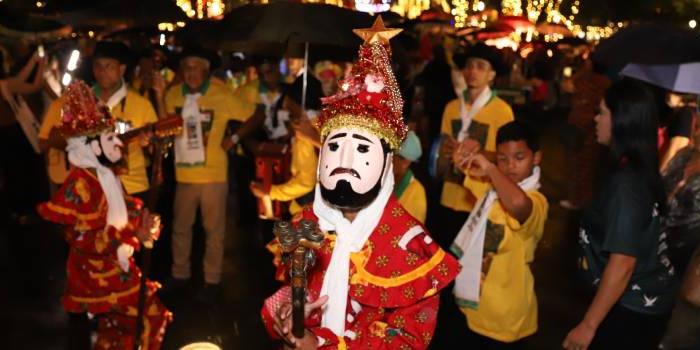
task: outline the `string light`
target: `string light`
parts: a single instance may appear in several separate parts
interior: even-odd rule
[[[467,19],[469,6],[470,4],[469,0],[452,0],[453,8],[451,12],[455,19],[455,27],[460,28],[464,27]]]
[[[402,16],[409,19],[413,19],[419,17],[422,12],[430,9],[431,4],[430,0],[397,0],[394,5],[391,6],[391,11],[397,13]]]
[[[207,18],[219,18],[224,15],[225,7],[225,3],[221,0],[196,0],[193,8],[192,0],[176,0],[176,5],[182,9],[188,17],[192,18],[196,17],[200,19]]]
[[[521,0],[503,0],[501,4],[502,11],[504,15],[515,16],[521,16],[523,13],[522,8],[522,4]]]

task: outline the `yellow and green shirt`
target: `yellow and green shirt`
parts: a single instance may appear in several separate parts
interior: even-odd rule
[[[479,142],[483,150],[490,152],[496,152],[496,138],[498,129],[505,124],[514,120],[512,109],[505,101],[493,95],[490,101],[474,116],[469,128],[469,137]],[[484,195],[489,186],[488,182],[479,179],[471,178],[466,187],[462,185],[463,174],[450,170],[453,173],[448,175],[445,180],[441,198],[441,205],[457,211],[468,212],[472,210],[476,200]],[[454,99],[446,105],[443,114],[441,130],[442,134],[449,135],[456,139],[462,127],[461,110],[461,104],[459,99]]]
[[[533,204],[531,214],[522,225],[504,210],[499,201],[496,201],[490,211],[487,224],[482,267],[482,280],[479,303],[477,309],[463,308],[462,312],[466,315],[469,328],[477,333],[502,342],[513,342],[533,334],[537,331],[538,309],[534,286],[534,279],[530,269],[530,264],[534,259],[535,249],[542,236],[548,211],[548,203],[546,197],[538,191],[526,192]]]
[[[421,223],[424,224],[425,222],[427,210],[427,202],[425,190],[423,186],[413,175],[412,171],[409,169],[400,182],[396,184],[394,191],[395,196],[398,198],[398,201],[407,212]]]
[[[230,89],[224,84],[215,80],[211,80],[204,84],[198,103],[201,113],[209,115],[208,121],[202,123],[202,128],[206,150],[204,164],[192,166],[176,165],[176,182],[201,184],[206,183],[219,183],[227,181],[228,160],[227,155],[221,146],[222,141],[225,134],[227,124],[229,120],[245,121],[255,112],[255,105],[247,103],[232,94]],[[166,109],[168,114],[180,114],[185,100],[185,95],[188,91],[186,85],[179,84],[172,87],[165,96]]]
[[[130,89],[123,100],[111,109],[111,114],[116,120],[127,123],[130,128],[138,128],[150,123],[156,122],[158,118],[150,102]],[[129,143],[127,150],[128,173],[119,176],[128,195],[148,190],[149,182],[146,171],[146,160],[140,144],[137,139]],[[51,129],[59,124],[61,119],[61,110],[63,103],[63,98],[59,98],[50,105],[46,113],[40,132],[39,137],[43,139],[48,139]],[[52,166],[57,167],[65,166],[64,158],[65,154],[63,150],[50,149],[48,159],[50,171]]]

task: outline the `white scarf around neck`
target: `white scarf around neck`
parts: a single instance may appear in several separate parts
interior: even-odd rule
[[[455,281],[454,294],[458,305],[463,306],[478,305],[480,294],[480,288],[483,258],[484,240],[486,232],[488,218],[493,205],[498,198],[496,191],[492,189],[478,201],[466,222],[460,230],[450,249],[457,256],[462,267]],[[540,166],[534,166],[532,175],[517,184],[521,189],[526,192],[538,189],[540,185]]]
[[[206,152],[202,127],[203,118],[198,101],[203,93],[199,93],[186,94],[181,113],[183,119],[184,127],[183,133],[175,138],[174,146],[175,152],[176,164],[191,165],[197,165],[205,163]]]
[[[126,82],[122,80],[122,82],[120,88],[112,94],[106,102],[105,104],[109,109],[110,111],[125,98],[126,98],[127,92],[127,86]]]
[[[325,274],[321,290],[320,296],[327,295],[329,299],[324,307],[321,322],[322,326],[330,329],[338,336],[344,336],[349,284],[350,255],[361,250],[381,219],[387,203],[393,192],[394,182],[392,155],[387,155],[380,192],[377,197],[370,205],[360,211],[352,222],[346,219],[341,211],[332,207],[322,198],[319,183],[317,182],[313,207],[314,213],[318,218],[319,227],[323,232],[336,231],[335,243],[330,262]]]
[[[462,141],[468,137],[468,130],[473,119],[480,110],[490,101],[492,94],[490,87],[486,86],[475,100],[469,109],[467,109],[465,100],[467,91],[466,90],[459,96],[460,102],[460,112],[462,124],[458,137],[458,141]]]
[[[107,201],[108,208],[107,217],[107,224],[112,226],[119,230],[123,229],[128,223],[128,215],[123,193],[122,185],[117,177],[111,169],[101,164],[92,150],[89,144],[86,144],[87,137],[82,136],[67,139],[68,144],[66,150],[68,154],[68,160],[74,166],[85,169],[92,168],[96,169],[98,180],[100,184]]]

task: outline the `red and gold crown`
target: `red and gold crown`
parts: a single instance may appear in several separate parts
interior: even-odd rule
[[[97,99],[92,90],[86,83],[81,80],[75,80],[67,89],[63,97],[64,101],[61,112],[61,121],[59,129],[65,138],[84,136],[93,136],[114,128],[114,119],[106,106]]]
[[[321,132],[321,137],[325,138],[332,130],[344,127],[352,127],[365,130],[386,141],[393,150],[398,150],[407,132],[402,113],[403,103],[399,89],[391,67],[389,39],[398,34],[402,29],[385,28],[382,19],[378,17],[371,28],[353,30],[365,41],[359,48],[359,58],[349,73],[339,83],[340,89],[335,95],[322,99],[324,106],[318,118],[318,125]]]

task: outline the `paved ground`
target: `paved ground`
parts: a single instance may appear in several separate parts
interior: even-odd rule
[[[57,228],[38,220],[21,227],[11,225],[4,219],[0,224],[0,272],[3,282],[0,287],[0,323],[5,334],[3,349],[63,349],[67,324],[67,319],[60,306],[60,298],[65,277],[64,267],[66,255],[66,247]],[[164,301],[175,314],[175,321],[168,331],[163,349],[176,349],[191,341],[208,340],[222,345],[224,349],[264,349],[273,348],[263,332],[258,315],[263,298],[275,289],[269,255],[264,251],[258,228],[248,220],[237,220],[238,212],[243,219],[249,219],[255,215],[250,207],[240,208],[230,205],[231,218],[227,237],[223,301],[213,308],[196,303],[189,292],[164,297]],[[575,236],[576,214],[560,208],[557,204],[565,189],[565,155],[555,128],[550,128],[543,139],[544,160],[543,171],[543,191],[550,200],[549,219],[532,268],[540,307],[540,331],[527,341],[527,349],[558,349],[567,331],[576,324],[584,312],[587,302],[585,294],[580,291],[575,274]],[[169,229],[166,229],[154,252],[153,278],[160,279],[167,275],[170,260],[169,243]],[[197,228],[196,233],[194,258],[202,255],[202,231]],[[166,197],[162,200],[166,204],[172,200]],[[194,266],[195,271],[202,268],[199,264]],[[201,280],[201,272],[194,277]]]

